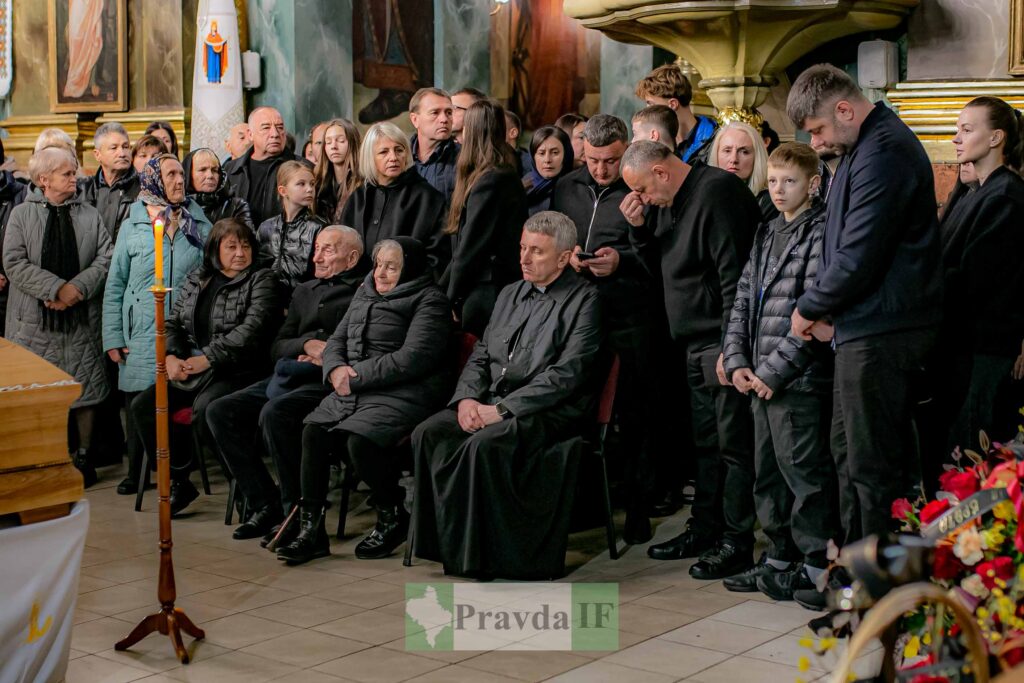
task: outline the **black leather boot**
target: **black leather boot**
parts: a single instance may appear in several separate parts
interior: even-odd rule
[[[311,506],[307,503],[303,503],[300,512],[299,531],[293,542],[278,548],[277,557],[291,565],[302,564],[317,558],[326,556],[330,554],[328,538],[325,525],[325,509],[323,504]]]
[[[377,513],[377,522],[373,531],[355,547],[355,556],[360,559],[380,559],[388,556],[407,539],[409,524],[409,516],[403,505],[385,507],[379,507]]]
[[[257,538],[265,535],[276,525],[280,523],[283,517],[279,505],[270,504],[257,510],[243,523],[234,530],[232,537],[237,540]]]
[[[73,464],[80,472],[83,476],[84,482],[84,488],[88,488],[94,485],[98,481],[98,476],[94,467],[90,462],[90,458],[88,452],[84,449],[79,449],[73,457]]]

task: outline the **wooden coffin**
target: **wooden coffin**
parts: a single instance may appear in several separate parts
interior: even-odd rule
[[[81,393],[81,387],[66,373],[24,348],[0,337],[0,463],[0,515],[17,514],[23,524],[57,517],[69,513],[71,504],[83,497],[83,478],[71,462],[68,452],[67,431],[69,408]]]

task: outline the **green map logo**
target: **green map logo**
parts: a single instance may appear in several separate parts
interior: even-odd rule
[[[618,649],[619,637],[618,583],[502,583],[488,584],[406,583],[405,633],[407,651],[494,650],[501,649],[609,651]]]

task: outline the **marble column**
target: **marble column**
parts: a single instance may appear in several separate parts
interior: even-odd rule
[[[249,47],[262,55],[262,87],[252,93],[252,106],[273,106],[281,112],[287,129],[301,142],[317,122],[335,117],[352,117],[352,37],[351,30],[352,0],[253,0],[248,8]]]
[[[433,0],[435,21],[435,85],[451,91],[464,87],[473,87],[485,92],[490,92],[491,79],[490,60],[490,34],[491,26],[490,13],[494,6],[493,0]]]
[[[638,81],[649,73],[653,66],[653,47],[649,45],[634,45],[618,42],[602,34],[600,49],[600,112],[614,115],[625,121],[628,128],[632,115],[644,104],[635,97],[635,88]]]

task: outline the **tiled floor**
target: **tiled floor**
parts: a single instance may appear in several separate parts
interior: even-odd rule
[[[556,681],[653,683],[681,680],[709,683],[747,681],[792,683],[828,675],[821,663],[803,675],[796,668],[803,651],[797,640],[811,614],[795,605],[773,603],[761,596],[727,593],[719,582],[698,582],[687,575],[688,562],[655,562],[647,558],[643,547],[629,548],[618,561],[609,560],[600,529],[571,536],[568,560],[573,569],[564,581],[609,581],[620,583],[620,649],[616,652],[480,652],[408,653],[404,651],[404,582],[445,580],[439,565],[420,561],[412,568],[402,568],[400,555],[381,561],[355,561],[352,548],[372,524],[372,515],[362,504],[348,516],[349,539],[331,544],[333,555],[300,568],[288,568],[253,541],[234,541],[223,521],[226,485],[215,478],[213,496],[203,497],[173,526],[177,604],[206,631],[206,639],[188,644],[194,662],[184,667],[177,662],[167,638],[153,634],[127,652],[115,652],[112,645],[156,607],[156,494],[148,491],[142,513],[132,512],[132,499],[115,495],[114,486],[122,474],[115,468],[106,468],[98,485],[86,492],[93,512],[84,556],[67,683],[169,682],[173,681],[230,683],[359,681],[385,683],[401,681],[446,682]],[[665,540],[681,530],[684,515],[661,521],[654,540]]]

